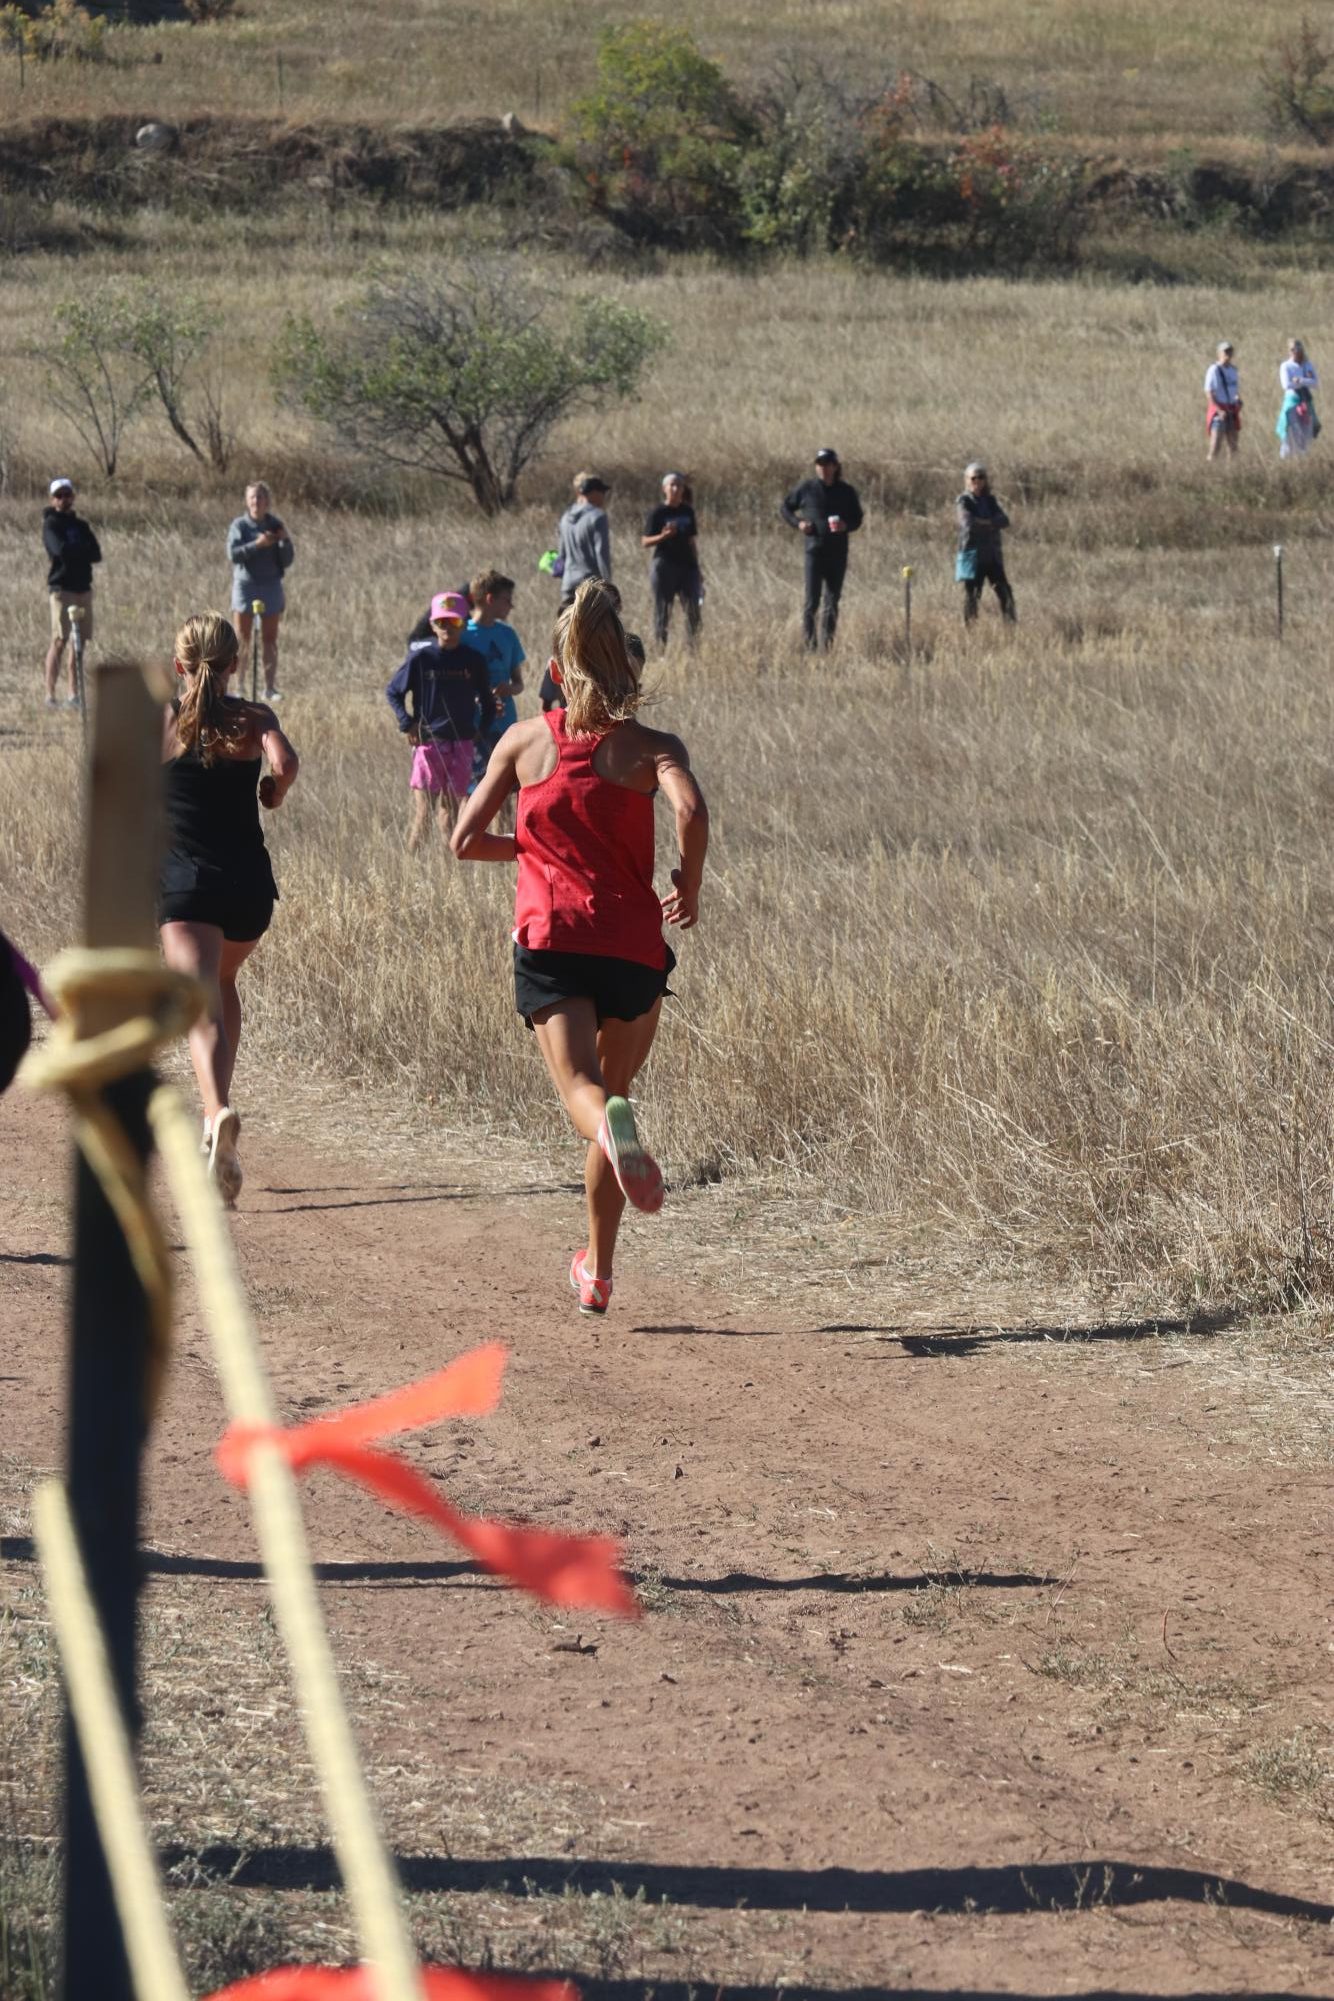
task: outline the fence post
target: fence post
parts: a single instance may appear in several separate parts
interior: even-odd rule
[[[133,1741],[141,1724],[136,1679],[140,1459],[147,1430],[146,1389],[150,1341],[149,1306],[121,1229],[96,1177],[80,1153],[76,1158],[75,1236],[68,1402],[68,1492],[119,1700]],[[117,661],[94,669],[84,891],[84,941],[91,948],[155,946],[154,895],[159,838],[161,713],[137,664]],[[130,1974],[77,1736],[67,1710],[65,1721],[65,1828],[62,1990],[66,2001],[133,2001]],[[147,1068],[104,1087],[105,1102],[118,1115],[141,1162],[150,1155],[147,1101],[155,1080]],[[97,1035],[137,1010],[134,1001],[89,1002],[83,1033]]]
[[[1283,637],[1284,621],[1284,604],[1283,567],[1284,545],[1277,544],[1272,546],[1275,561],[1277,638],[1281,642]]]
[[[912,589],[913,567],[909,565],[904,565],[902,571],[904,586],[904,649],[905,667],[910,665],[912,648],[911,624],[912,620]]]

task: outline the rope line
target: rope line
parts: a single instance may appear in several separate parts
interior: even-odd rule
[[[65,1487],[58,1479],[45,1481],[33,1495],[32,1517],[49,1607],[59,1645],[69,1705],[78,1733],[96,1819],[122,1927],[128,1961],[139,2001],[190,2001],[162,1898],[161,1889],[139,1802],[130,1743],[116,1693],[102,1633],[87,1582]]]
[[[153,951],[77,948],[59,954],[46,973],[47,984],[59,1011],[47,1042],[30,1052],[20,1068],[20,1080],[33,1091],[65,1090],[76,1116],[76,1140],[116,1216],[148,1303],[149,1335],[146,1395],[150,1421],[160,1400],[170,1349],[173,1279],[167,1242],[151,1203],[144,1168],[121,1123],[102,1097],[102,1087],[145,1068],[159,1051],[187,1031],[205,1008],[204,989],[195,979],[166,968]],[[112,1001],[129,1002],[137,1011],[118,1025],[96,1034],[84,1032],[89,1009]]]
[[[342,1699],[318,1596],[292,1469],[279,1446],[260,1437],[251,1448],[248,1479],[257,1537],[279,1627],[290,1658],[303,1723],[328,1812],[333,1842],[359,1936],[374,2001],[422,2001],[424,1991],[401,1900],[400,1887],[381,1836]],[[202,1310],[212,1339],[225,1398],[233,1421],[263,1430],[275,1429],[275,1417],[255,1332],[236,1269],[231,1240],[198,1149],[196,1130],[175,1091],[159,1086],[149,1102],[149,1119],[164,1161],[197,1280]]]

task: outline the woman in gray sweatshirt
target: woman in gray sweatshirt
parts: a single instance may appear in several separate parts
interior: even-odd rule
[[[264,482],[254,482],[245,490],[246,512],[230,524],[226,549],[233,568],[231,607],[235,616],[242,661],[251,646],[254,604],[261,604],[261,638],[266,700],[282,699],[276,684],[279,621],[285,608],[284,575],[294,559],[293,544],[281,519],[271,512],[271,492]]]
[[[606,512],[606,498],[610,489],[607,481],[596,473],[580,472],[574,479],[575,501],[561,518],[558,530],[558,551],[563,566],[561,574],[561,608],[571,603],[581,583],[591,577],[612,582],[609,523]]]

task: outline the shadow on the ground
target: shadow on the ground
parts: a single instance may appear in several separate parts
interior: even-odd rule
[[[1157,1318],[1090,1324],[1000,1326],[994,1323],[924,1328],[892,1323],[824,1323],[808,1329],[745,1329],[689,1323],[636,1325],[631,1331],[636,1334],[704,1336],[747,1339],[791,1333],[797,1336],[871,1336],[895,1343],[910,1356],[958,1358],[1000,1345],[1071,1345],[1136,1342],[1166,1335],[1211,1338],[1238,1324],[1240,1316],[1231,1310],[1185,1318]]]
[[[740,1570],[715,1577],[681,1577],[654,1573],[653,1584],[674,1592],[725,1595],[819,1591],[841,1594],[913,1593],[943,1587],[998,1589],[1049,1588],[1060,1581],[1053,1576],[1025,1573],[960,1572],[947,1574],[915,1572],[909,1574],[836,1572],[773,1578]],[[435,1584],[461,1578],[487,1579],[491,1576],[472,1560],[425,1560],[317,1561],[312,1566],[319,1582],[348,1584]],[[161,1551],[149,1548],[140,1552],[146,1575],[176,1576],[236,1582],[259,1582],[264,1574],[259,1561]],[[34,1562],[36,1546],[30,1536],[0,1536],[0,1560]],[[629,1571],[632,1585],[646,1581],[640,1573]]]
[[[0,1264],[11,1264],[44,1267],[70,1267],[74,1261],[70,1256],[46,1252],[14,1253],[0,1253]]]
[[[880,1914],[1024,1915],[1122,1908],[1161,1901],[1202,1905],[1328,1923],[1334,1922],[1334,1905],[1263,1889],[1243,1881],[1182,1867],[1143,1865],[1109,1859],[889,1870],[834,1868],[820,1870],[571,1860],[537,1856],[492,1859],[400,1854],[394,1860],[409,1892],[508,1894],[519,1898],[553,1894],[614,1895],[699,1908]],[[189,1867],[242,1888],[332,1891],[340,1882],[332,1849],[296,1846],[247,1849],[220,1843],[197,1849],[175,1844],[160,1851],[163,1868]]]
[[[318,1200],[277,1204],[255,1214],[286,1214],[445,1202],[464,1202],[511,1197],[517,1198],[556,1194],[583,1194],[583,1184],[571,1182],[563,1184],[529,1184],[506,1189],[470,1188],[443,1185],[423,1192],[421,1184],[407,1184],[361,1195],[353,1189],[326,1187],[316,1189],[269,1187],[258,1191],[269,1195],[351,1195],[353,1199],[328,1201]]]

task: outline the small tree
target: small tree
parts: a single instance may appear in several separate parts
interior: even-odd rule
[[[512,503],[520,476],[559,421],[585,402],[605,402],[630,395],[663,334],[644,314],[612,301],[582,298],[561,311],[555,299],[529,286],[511,266],[477,262],[447,277],[382,280],[371,288],[337,331],[321,331],[306,317],[287,322],[274,373],[281,393],[330,426],[343,443],[359,453],[466,485],[482,512],[492,515]]]
[[[55,308],[56,340],[33,351],[45,362],[49,398],[111,480],[115,476],[123,437],[153,396],[152,374],[128,342],[132,319],[124,293],[105,287],[75,300],[64,301]]]
[[[201,463],[207,457],[217,471],[227,471],[234,442],[224,416],[219,373],[199,369],[214,335],[207,310],[194,298],[165,299],[144,287],[125,298],[122,337],[126,353],[146,368],[172,433]],[[192,391],[198,402],[198,415],[186,406]],[[203,448],[190,426],[203,432]]]
[[[1270,61],[1262,68],[1260,76],[1261,99],[1270,122],[1280,135],[1294,135],[1326,146],[1334,137],[1334,51],[1324,42],[1309,19],[1303,15],[1296,29],[1280,38]]]

